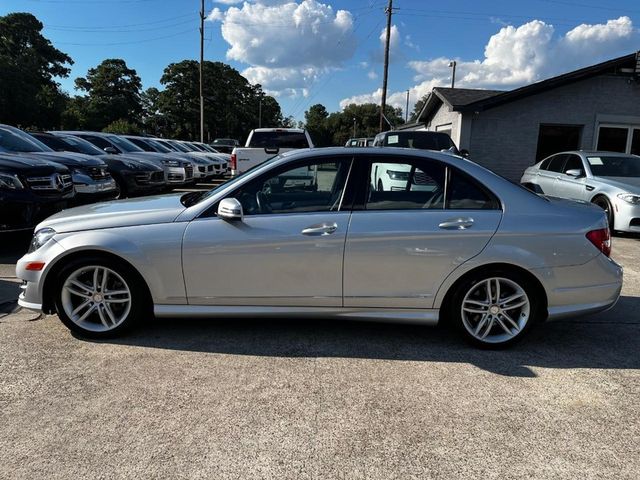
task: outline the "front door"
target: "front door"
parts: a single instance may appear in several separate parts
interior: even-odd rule
[[[575,154],[566,154],[567,159],[565,163],[561,174],[557,178],[553,188],[554,196],[575,200],[586,200],[588,196],[589,192],[586,187],[586,178],[585,169],[581,157]],[[578,177],[568,175],[566,171],[571,171],[582,170],[582,175]]]
[[[497,229],[502,215],[499,202],[495,197],[461,171],[436,161],[414,158],[396,161],[397,157],[387,159],[383,158],[369,162],[369,172],[361,173],[368,185],[352,215],[346,243],[344,274],[344,306],[352,307],[432,308],[435,296],[441,284],[454,269],[482,251]],[[380,178],[382,189],[377,185]]]
[[[183,266],[189,305],[284,306],[342,306],[342,270],[344,247],[351,206],[341,205],[352,158],[324,158],[301,162],[274,170],[240,187],[230,195],[238,199],[243,207],[244,219],[229,221],[211,215],[196,219],[186,229],[183,245]]]

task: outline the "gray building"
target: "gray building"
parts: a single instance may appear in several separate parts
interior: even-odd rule
[[[468,149],[471,159],[513,180],[518,180],[526,167],[551,154],[562,150],[595,149],[640,154],[640,52],[638,52],[509,91],[503,91],[436,87],[428,97],[415,123],[404,125],[401,129],[441,131],[448,132],[460,149]]]

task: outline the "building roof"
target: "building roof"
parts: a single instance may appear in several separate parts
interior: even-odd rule
[[[509,102],[602,74],[633,74],[636,78],[640,78],[640,51],[600,63],[531,84],[509,91],[451,88],[435,87],[427,98],[423,107],[415,123],[424,124],[426,120],[440,105],[445,104],[453,111],[466,112],[476,112],[486,110]]]

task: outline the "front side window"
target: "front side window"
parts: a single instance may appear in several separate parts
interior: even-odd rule
[[[584,171],[584,167],[581,159],[578,155],[570,154],[568,157],[563,169],[563,174],[570,170],[579,170]]]
[[[326,159],[304,162],[280,168],[274,172],[266,174],[250,182],[232,194],[242,205],[244,214],[248,215],[338,211],[339,210],[351,163],[351,158],[346,159]]]

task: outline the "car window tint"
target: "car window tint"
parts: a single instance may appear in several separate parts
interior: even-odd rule
[[[495,197],[488,192],[480,184],[464,173],[452,167],[448,184],[447,199],[446,208],[454,210],[476,210],[499,209],[499,203]]]
[[[553,157],[552,158],[548,166],[548,170],[554,172],[562,172],[566,156],[567,155],[557,155]]]
[[[430,209],[442,209],[444,200],[445,166],[439,163],[420,160],[410,160],[405,163],[392,161],[372,162],[370,171],[369,186],[365,203],[365,210]]]
[[[120,149],[119,149],[103,138],[95,136],[89,135],[79,135],[79,137],[84,139],[92,143],[98,147],[104,150],[104,148],[110,147],[115,148],[118,153],[121,153]]]
[[[297,149],[309,147],[306,136],[303,132],[271,131],[266,131],[260,132],[254,131],[250,141],[249,148],[292,148]]]
[[[580,170],[584,171],[584,167],[581,159],[579,156],[571,154],[567,156],[567,160],[564,166],[563,171],[565,174],[569,170]]]
[[[233,196],[239,200],[243,207],[243,213],[246,215],[336,211],[339,209],[351,161],[350,159],[330,160],[326,159],[300,163],[293,167],[281,169],[276,173],[258,178],[234,192]]]
[[[553,157],[549,157],[551,158],[548,158],[541,163],[539,169],[542,170],[548,170],[548,167]]]

